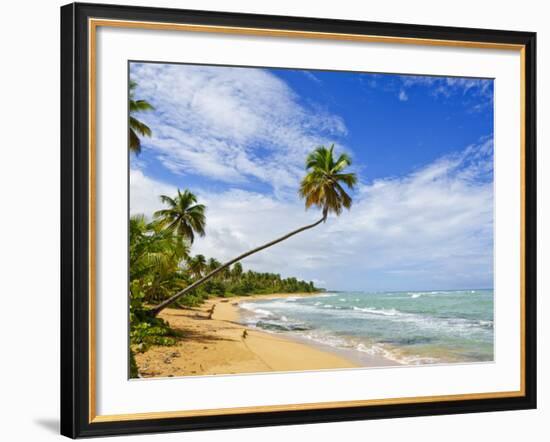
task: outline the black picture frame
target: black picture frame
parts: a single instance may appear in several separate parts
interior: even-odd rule
[[[61,7],[61,434],[72,438],[123,434],[232,428],[433,415],[536,408],[536,33],[523,32],[324,19],[142,7],[74,3]],[[524,396],[362,406],[264,412],[204,416],[94,422],[90,420],[89,322],[89,266],[90,246],[88,233],[90,224],[89,152],[87,148],[89,139],[88,18],[98,18],[166,23],[180,23],[262,29],[275,29],[321,33],[333,33],[520,45],[524,47],[525,114],[524,161],[525,194],[524,203],[524,337]]]

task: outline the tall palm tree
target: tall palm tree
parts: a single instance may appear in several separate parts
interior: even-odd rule
[[[195,195],[186,189],[182,192],[178,189],[175,199],[165,195],[160,196],[161,201],[169,206],[167,209],[163,209],[155,212],[153,216],[161,227],[171,232],[188,241],[192,244],[195,238],[195,234],[201,236],[205,236],[205,206],[201,204],[197,204],[197,199]]]
[[[243,272],[243,268],[241,263],[240,262],[236,262],[233,266],[233,268],[231,272],[231,275],[236,279],[240,278]]]
[[[299,233],[312,228],[326,221],[330,212],[338,216],[342,213],[343,208],[351,209],[352,199],[345,191],[343,184],[352,189],[358,180],[355,174],[342,172],[351,164],[351,158],[345,153],[339,155],[337,159],[334,158],[334,144],[329,149],[321,145],[308,155],[306,159],[306,174],[300,183],[299,195],[305,199],[306,210],[313,206],[320,208],[323,216],[313,223],[299,228],[285,235],[242,254],[225,263],[159,304],[150,311],[154,316],[186,293],[203,283],[224,269],[251,255],[285,240]]]
[[[205,256],[201,254],[199,254],[193,257],[188,260],[188,268],[190,272],[194,277],[199,278],[201,277],[207,268],[207,264]]]
[[[212,271],[216,270],[217,268],[221,266],[221,264],[217,259],[213,258],[209,258],[207,264],[207,268],[209,272]]]
[[[220,274],[222,280],[225,281],[229,281],[231,278],[231,271],[230,267],[224,267]],[[221,266],[221,263],[219,263],[219,266]]]
[[[130,81],[129,88],[129,145],[130,151],[139,154],[141,151],[141,141],[138,135],[150,137],[152,133],[150,128],[145,124],[137,119],[135,116],[136,113],[144,111],[153,110],[154,108],[150,103],[145,100],[135,100],[134,95],[135,88],[137,87],[137,83],[133,81]]]

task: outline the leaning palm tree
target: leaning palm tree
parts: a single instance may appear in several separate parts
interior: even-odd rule
[[[186,189],[182,192],[178,189],[175,199],[165,195],[160,196],[161,201],[169,206],[167,209],[163,209],[155,212],[153,216],[157,221],[158,225],[171,232],[173,232],[178,236],[192,244],[195,238],[195,234],[201,236],[205,236],[205,213],[206,207],[202,204],[197,204],[197,199],[195,195]]]
[[[135,115],[138,112],[153,110],[154,108],[150,103],[145,100],[134,100],[134,91],[137,86],[136,82],[130,80],[129,91],[129,145],[130,151],[139,154],[141,151],[141,141],[139,135],[150,137],[152,133],[150,128],[145,124],[136,118]]]
[[[329,149],[321,145],[308,155],[306,159],[306,176],[302,179],[298,195],[305,199],[306,210],[313,206],[320,208],[323,216],[313,223],[306,225],[272,241],[244,253],[225,263],[151,309],[150,313],[155,316],[179,298],[214,276],[219,272],[237,262],[251,255],[285,240],[299,233],[312,228],[326,221],[329,214],[334,213],[337,217],[342,213],[343,208],[351,209],[352,200],[343,187],[344,184],[352,190],[358,180],[354,173],[344,173],[345,169],[351,164],[351,158],[345,153],[339,155],[337,159],[334,158],[334,144]]]

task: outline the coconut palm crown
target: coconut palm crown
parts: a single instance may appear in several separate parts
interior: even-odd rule
[[[205,213],[206,207],[202,204],[197,204],[197,198],[192,192],[185,190],[182,192],[178,189],[176,197],[173,198],[166,195],[161,195],[160,198],[162,202],[168,205],[168,208],[156,211],[153,215],[160,226],[169,231],[188,241],[192,244],[196,234],[202,237],[205,235]]]
[[[307,156],[306,161],[306,169],[308,173],[302,180],[300,185],[299,194],[305,201],[306,210],[315,205],[321,209],[325,220],[329,213],[340,215],[344,208],[350,209],[352,204],[352,199],[341,184],[344,184],[352,190],[357,181],[356,173],[345,173],[343,172],[352,162],[350,157],[345,153],[340,154],[336,160],[334,158],[334,145],[332,145],[329,149],[323,146],[318,147]]]
[[[137,85],[134,81],[130,81],[129,90],[130,90],[129,105],[129,145],[130,151],[139,154],[141,151],[141,141],[139,135],[144,136],[151,137],[151,129],[145,124],[136,118],[135,113],[144,111],[153,110],[155,109],[150,103],[145,100],[135,100],[134,95],[134,91]]]

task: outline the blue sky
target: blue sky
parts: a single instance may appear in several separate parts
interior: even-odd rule
[[[224,260],[318,218],[314,209],[306,212],[296,193],[306,153],[318,145],[335,143],[337,151],[346,151],[353,157],[353,170],[359,175],[359,184],[353,192],[354,206],[341,217],[245,260],[244,267],[303,278],[333,289],[362,290],[413,290],[492,287],[493,197],[493,80],[460,78],[278,69],[260,69],[168,64],[130,63],[130,77],[138,83],[135,97],[149,100],[156,111],[139,114],[139,118],[151,127],[154,137],[143,139],[143,154],[131,158],[130,185],[130,212],[150,214],[159,208],[158,194],[175,192],[176,187],[192,189],[207,205],[207,235],[193,246],[193,251]]]

